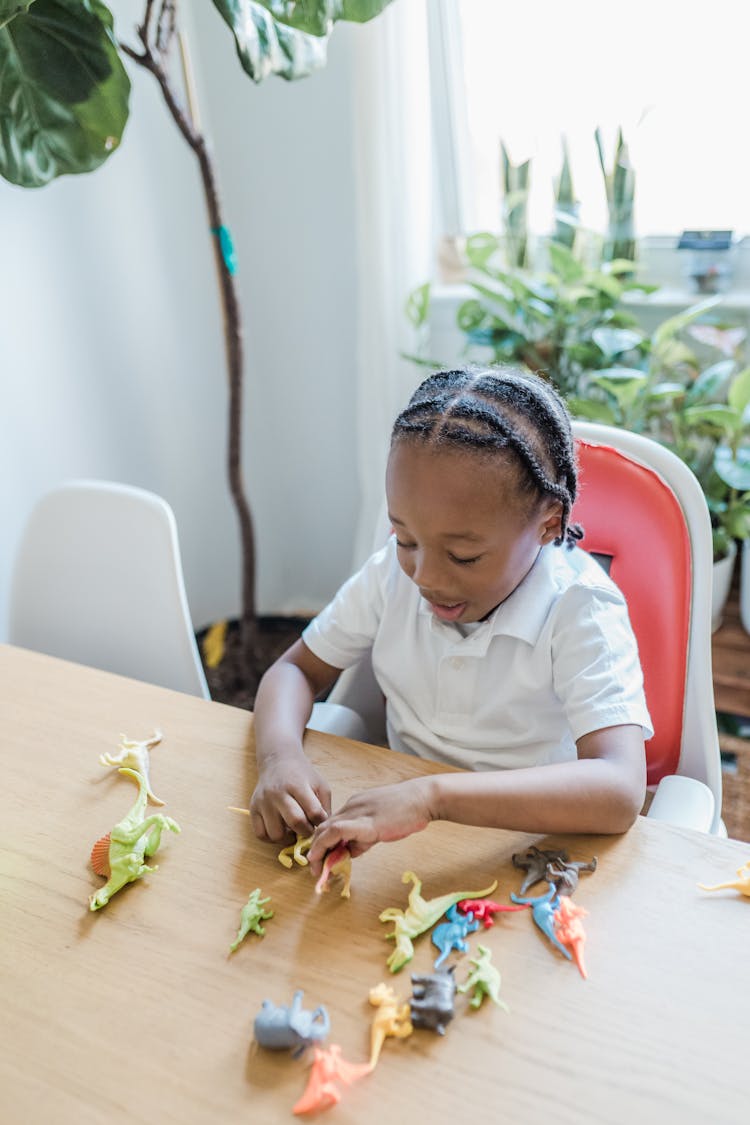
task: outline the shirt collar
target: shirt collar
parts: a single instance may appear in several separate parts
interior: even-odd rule
[[[514,636],[532,645],[536,644],[545,621],[559,593],[555,572],[555,554],[560,548],[549,545],[541,548],[537,557],[529,572],[506,600],[498,606],[483,623],[483,627],[462,638],[454,627],[435,618],[427,602],[419,595],[418,613],[429,615],[432,630],[452,635],[466,654],[480,655],[485,652],[492,637],[498,635]]]

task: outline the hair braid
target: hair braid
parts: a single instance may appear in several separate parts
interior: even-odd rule
[[[391,442],[403,439],[435,444],[449,444],[475,452],[510,451],[521,469],[525,486],[539,496],[549,496],[561,502],[561,534],[554,542],[572,547],[584,535],[581,526],[569,524],[570,513],[577,494],[577,470],[574,445],[569,416],[562,400],[553,388],[539,377],[515,368],[472,368],[437,372],[424,380],[394,424]],[[546,469],[545,459],[553,467],[554,478]]]

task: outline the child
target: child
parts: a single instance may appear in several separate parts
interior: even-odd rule
[[[355,857],[377,842],[402,838],[437,819],[539,833],[620,833],[633,824],[645,796],[645,739],[652,734],[636,646],[623,597],[598,563],[575,544],[584,532],[568,522],[578,483],[569,417],[559,395],[543,379],[513,368],[437,372],[424,381],[394,425],[386,477],[388,512],[394,533],[384,548],[373,555],[262,678],[254,708],[259,780],[250,804],[254,830],[260,838],[278,842],[291,831],[315,836],[307,858],[318,875],[325,852],[344,840]],[[329,786],[303,753],[302,738],[315,696],[371,649],[374,673],[385,696],[389,744],[393,748],[473,771],[422,777],[360,792],[331,816]]]

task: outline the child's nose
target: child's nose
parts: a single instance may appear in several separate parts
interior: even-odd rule
[[[441,566],[434,554],[422,551],[416,551],[414,559],[414,570],[412,576],[413,581],[422,589],[435,591],[441,589]]]

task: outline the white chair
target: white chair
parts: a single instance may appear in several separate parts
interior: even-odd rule
[[[188,610],[174,513],[164,499],[141,488],[95,480],[72,480],[48,491],[33,508],[22,536],[11,580],[9,642],[13,644],[201,697],[210,697]]]
[[[679,458],[651,439],[609,426],[576,421],[573,426],[580,468],[580,493],[571,517],[585,526],[584,547],[607,562],[610,574],[625,595],[641,655],[647,699],[656,732],[647,745],[648,784],[654,794],[648,817],[717,834],[726,833],[721,818],[722,783],[711,666],[711,630],[712,548],[710,518],[702,490],[693,474]],[[346,735],[347,716],[353,714],[350,737],[364,737],[353,732],[365,725],[364,741],[384,742],[383,702],[368,659],[341,674],[326,704],[316,704],[310,726]],[[385,541],[388,530],[383,512],[375,538],[375,548]]]

